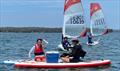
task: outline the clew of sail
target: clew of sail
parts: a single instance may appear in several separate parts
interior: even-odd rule
[[[64,9],[64,19],[63,30],[62,29],[63,33],[64,38],[66,36],[69,38],[80,37],[84,37],[86,34],[87,33],[84,20],[83,13],[83,9],[82,5],[81,0],[65,0]]]
[[[107,24],[106,24],[104,19],[104,15],[100,6],[98,3],[91,3],[90,6],[90,11],[91,25],[90,29],[92,34],[93,35],[95,36],[107,34],[108,32]]]

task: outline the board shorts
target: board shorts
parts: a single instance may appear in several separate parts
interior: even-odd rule
[[[38,55],[36,56],[35,56],[34,60],[37,61],[44,62],[45,60],[45,55]]]

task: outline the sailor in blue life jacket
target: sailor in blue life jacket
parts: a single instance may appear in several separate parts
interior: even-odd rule
[[[88,44],[92,44],[93,43],[92,40],[92,35],[89,31],[88,40]]]
[[[63,37],[62,42],[61,42],[64,49],[68,50],[71,45],[69,42],[67,37]]]
[[[74,62],[72,63],[83,61],[79,58],[82,57],[83,59],[86,53],[82,48],[81,44],[80,44],[78,39],[73,39],[72,42],[73,46],[71,50],[72,50],[71,53],[64,53],[60,56],[62,61],[65,62]]]

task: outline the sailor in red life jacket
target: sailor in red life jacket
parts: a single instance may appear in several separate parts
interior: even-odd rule
[[[29,53],[29,57],[31,57],[31,54],[34,50],[35,60],[36,61],[43,61],[41,62],[45,61],[45,53],[43,48],[44,46],[43,47],[44,44],[42,43],[49,43],[45,40],[41,39],[37,39],[36,44],[30,49]]]

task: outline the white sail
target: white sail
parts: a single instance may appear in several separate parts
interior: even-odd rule
[[[85,23],[83,15],[83,9],[82,5],[81,0],[65,0],[64,9],[64,17],[63,32],[63,36],[72,37],[80,37],[84,36],[84,35],[86,32]]]
[[[90,30],[92,34],[92,35],[96,36],[106,34],[108,32],[107,25],[105,22],[104,17],[104,15],[100,6],[98,3],[91,3],[90,6],[90,11],[91,25]]]

